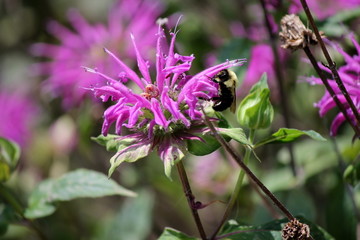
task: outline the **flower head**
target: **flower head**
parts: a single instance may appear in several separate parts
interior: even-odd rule
[[[155,35],[157,30],[156,24],[154,24],[162,9],[161,5],[155,0],[118,0],[114,6],[110,9],[107,25],[101,24],[90,25],[77,11],[73,9],[68,12],[68,18],[73,29],[73,31],[63,26],[54,20],[48,24],[48,31],[60,41],[60,45],[41,43],[34,44],[31,48],[32,53],[37,56],[47,57],[51,61],[40,63],[34,66],[34,73],[40,75],[45,75],[48,77],[45,83],[45,90],[50,92],[57,96],[61,96],[63,100],[63,107],[68,108],[78,105],[84,98],[88,91],[85,89],[95,84],[99,84],[99,78],[96,76],[89,77],[81,68],[81,66],[88,66],[95,67],[102,71],[106,72],[114,78],[119,77],[116,64],[109,60],[106,54],[102,51],[103,47],[107,47],[116,53],[126,57],[131,62],[136,63],[136,55],[131,46],[131,40],[128,33],[131,32],[139,37],[139,52],[148,52],[156,41]]]
[[[0,107],[1,111],[0,122],[0,137],[6,138],[14,141],[20,145],[21,147],[25,147],[28,142],[31,132],[31,128],[34,123],[35,117],[37,113],[37,108],[33,101],[22,93],[10,93],[6,91],[0,91]]]
[[[233,60],[209,68],[192,76],[187,74],[194,59],[194,55],[184,56],[174,52],[176,33],[171,33],[171,41],[168,45],[163,30],[159,27],[157,36],[156,59],[156,73],[154,78],[150,75],[148,62],[144,60],[139,51],[137,42],[132,35],[134,48],[136,52],[139,71],[143,76],[139,76],[120,59],[115,56],[111,51],[105,50],[118,65],[122,71],[121,75],[135,83],[138,88],[138,92],[127,87],[120,81],[114,79],[109,76],[94,69],[87,68],[88,71],[107,79],[108,85],[93,88],[95,96],[101,98],[104,102],[110,99],[116,102],[104,112],[104,121],[101,133],[106,136],[109,132],[111,124],[115,124],[115,133],[122,136],[115,139],[118,145],[117,154],[110,160],[112,165],[109,171],[110,175],[120,163],[126,161],[131,162],[146,156],[151,151],[157,148],[158,154],[164,163],[166,176],[170,176],[171,167],[175,162],[183,157],[186,151],[186,140],[193,139],[202,140],[193,134],[194,130],[203,126],[203,115],[199,107],[206,101],[202,99],[211,99],[219,94],[218,84],[210,79],[220,71],[229,67],[242,65],[245,60]],[[131,134],[124,135],[123,127]]]
[[[351,35],[350,38],[356,49],[358,54],[353,56],[348,55],[339,45],[332,44],[344,58],[347,63],[343,66],[339,67],[338,72],[340,77],[352,100],[359,112],[360,108],[360,46],[353,35]],[[315,104],[315,107],[318,107],[320,116],[322,117],[330,110],[337,106],[333,99],[327,91],[319,102]],[[334,79],[329,79],[329,83],[332,88],[337,96],[341,103],[346,107],[348,116],[356,123],[355,117],[347,102],[345,98],[342,94],[336,83]],[[336,135],[339,127],[345,121],[345,117],[342,113],[338,113],[332,123],[330,131],[331,135],[334,136]],[[312,84],[322,84],[322,81],[318,78],[312,77],[307,80]],[[331,75],[330,69],[320,65],[324,71],[326,71]]]

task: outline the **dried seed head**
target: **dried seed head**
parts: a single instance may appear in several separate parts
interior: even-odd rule
[[[282,230],[282,239],[285,240],[306,240],[310,239],[310,229],[308,225],[301,223],[296,219],[294,219],[292,220],[286,224]]]
[[[310,44],[314,45],[318,42],[314,33],[310,29],[306,28],[298,16],[293,14],[289,15],[286,15],[282,18],[281,23],[281,27],[282,31],[279,33],[280,39],[282,43],[281,47],[286,49],[290,49],[294,51],[298,49],[304,48]]]

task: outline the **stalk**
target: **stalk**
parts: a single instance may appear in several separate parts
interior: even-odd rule
[[[198,230],[202,239],[202,240],[206,240],[207,238],[203,227],[197,210],[194,206],[195,206],[195,198],[192,192],[187,176],[184,166],[181,160],[176,165],[182,185],[184,193],[187,199],[189,207],[191,210],[194,219]]]
[[[241,169],[236,183],[236,185],[234,189],[223,216],[218,226],[215,230],[210,239],[215,239],[216,236],[225,222],[228,218],[235,204],[240,192],[243,181],[245,176],[245,172]],[[246,148],[245,153],[244,160],[244,164],[247,165],[248,164],[251,152],[248,148]],[[249,139],[251,143],[253,142],[255,130],[250,130]]]
[[[284,214],[290,221],[295,219],[294,217],[289,211],[275,196],[254,174],[245,164],[241,158],[229,144],[225,141],[223,137],[218,134],[215,128],[206,115],[204,109],[202,109],[203,113],[204,113],[205,119],[204,119],[214,136],[219,142],[222,146],[232,157],[238,164],[243,170],[250,180],[254,182],[272,201]]]

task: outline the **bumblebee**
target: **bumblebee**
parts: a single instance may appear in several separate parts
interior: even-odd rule
[[[236,75],[233,71],[226,69],[224,69],[215,75],[212,79],[212,81],[218,83],[219,85],[219,96],[217,97],[213,97],[212,100],[214,101],[213,108],[216,111],[223,111],[230,107],[230,111],[234,113],[235,113],[236,109],[236,95],[235,91],[238,80]]]

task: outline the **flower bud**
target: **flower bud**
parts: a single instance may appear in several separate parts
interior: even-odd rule
[[[240,124],[245,127],[252,129],[260,129],[269,127],[273,120],[274,112],[273,108],[270,102],[269,95],[270,97],[270,91],[267,84],[267,75],[263,74],[259,82],[254,85],[251,89],[248,95],[243,99],[238,108],[237,115],[237,119]]]

